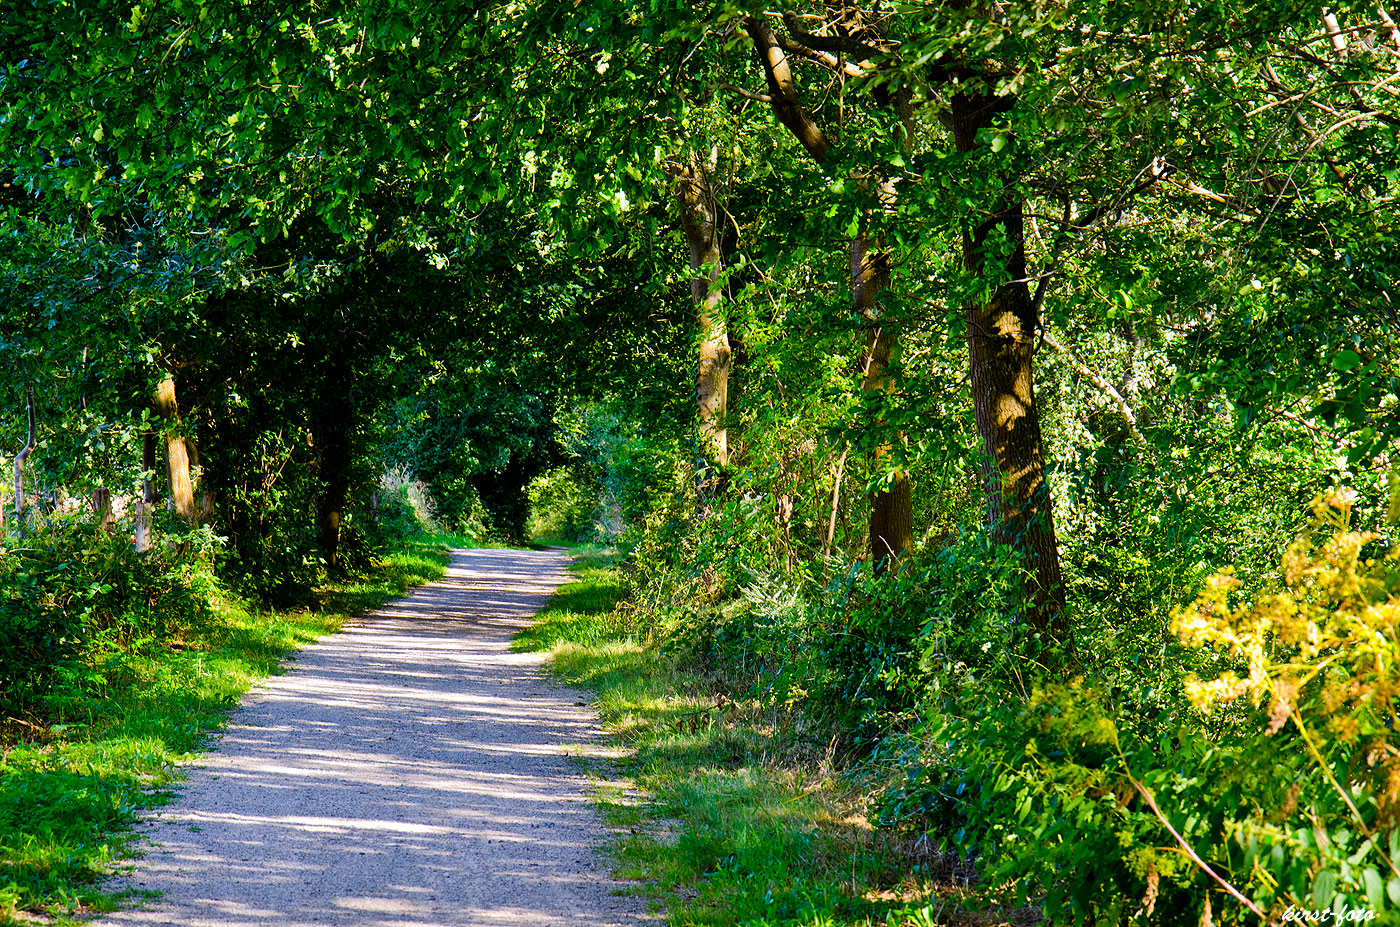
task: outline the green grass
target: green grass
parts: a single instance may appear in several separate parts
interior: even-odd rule
[[[848,781],[831,757],[829,733],[798,716],[726,695],[726,681],[682,664],[649,631],[653,624],[623,601],[620,577],[608,552],[587,549],[576,552],[576,582],[563,586],[532,627],[517,637],[517,648],[551,653],[553,670],[563,681],[593,691],[605,727],[625,750],[620,770],[635,782],[643,797],[603,794],[599,803],[615,833],[616,874],[637,884],[677,927],[696,925],[881,925],[919,927],[961,917],[955,893],[934,885],[913,868],[913,845],[870,827],[863,816],[865,791]]]
[[[441,548],[474,548],[498,546],[482,540],[473,535],[446,531],[438,531],[427,535],[427,541]]]
[[[171,646],[147,645],[136,653],[113,647],[86,660],[82,673],[87,674],[62,702],[59,725],[23,727],[26,742],[5,741],[0,752],[0,924],[19,923],[19,911],[47,915],[55,924],[71,924],[90,913],[114,909],[120,899],[102,892],[95,880],[135,849],[129,828],[139,811],[167,801],[180,764],[197,752],[255,680],[279,671],[281,659],[301,645],[339,629],[345,618],[375,607],[417,585],[443,576],[447,556],[439,547],[421,546],[389,556],[370,576],[323,589],[316,610],[276,612],[252,608],[234,599],[218,602],[215,616]]]

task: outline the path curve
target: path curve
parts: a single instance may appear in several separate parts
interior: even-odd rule
[[[577,693],[552,684],[540,674],[541,655],[511,653],[508,642],[568,577],[560,551],[454,550],[446,576],[300,652],[286,675],[269,678],[249,695],[207,760],[192,769],[180,796],[142,825],[153,844],[128,880],[134,888],[161,891],[161,900],[103,918],[100,925],[208,927],[517,927],[618,927],[650,923],[639,899],[621,897],[594,850],[604,831],[586,795],[589,783],[567,755],[595,752],[596,719]]]

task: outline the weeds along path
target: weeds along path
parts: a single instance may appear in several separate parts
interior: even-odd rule
[[[540,655],[511,653],[509,640],[568,577],[563,554],[555,551],[455,550],[446,576],[301,652],[288,672],[254,689],[205,763],[191,770],[187,787],[144,826],[153,845],[128,878],[134,889],[162,892],[161,898],[100,920],[102,925],[180,925],[184,927],[300,927],[307,925],[434,927],[529,925],[595,926],[645,924],[641,900],[620,897],[593,849],[603,830],[585,794],[586,780],[567,755],[593,751],[594,718],[573,693],[551,684],[539,674]]]

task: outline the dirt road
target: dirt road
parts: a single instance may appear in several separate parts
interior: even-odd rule
[[[251,693],[205,762],[191,771],[182,795],[145,825],[153,844],[129,880],[137,888],[162,892],[160,900],[101,919],[102,925],[180,925],[184,927],[296,927],[325,924],[347,927],[439,927],[518,925],[597,927],[650,923],[641,900],[614,895],[618,887],[594,852],[603,828],[585,795],[589,784],[567,755],[590,751],[596,720],[579,695],[549,682],[539,673],[540,655],[511,653],[508,642],[567,577],[562,552],[469,550],[454,552],[446,577],[302,651],[285,675],[271,678]]]

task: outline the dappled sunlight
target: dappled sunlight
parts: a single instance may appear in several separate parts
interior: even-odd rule
[[[236,927],[330,923],[341,925],[597,925],[638,923],[593,854],[600,826],[585,793],[589,785],[567,758],[610,753],[592,742],[596,722],[575,693],[551,685],[539,672],[540,655],[510,653],[510,638],[548,598],[556,583],[569,580],[554,552],[468,551],[456,553],[446,577],[300,653],[287,674],[267,680],[250,698],[178,802],[156,814],[150,835],[159,848],[138,866],[134,887],[161,891],[165,897],[145,910],[111,914],[101,923]]]

